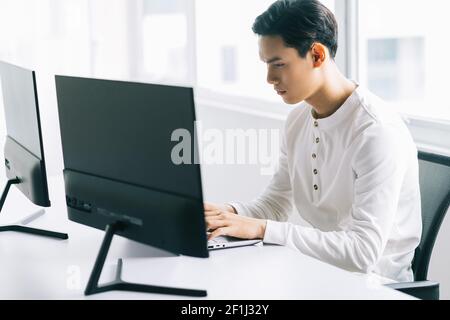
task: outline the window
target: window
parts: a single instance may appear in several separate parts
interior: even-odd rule
[[[0,6],[0,59],[30,67],[39,70],[43,69],[58,70],[69,72],[77,71],[82,74],[90,71],[89,23],[88,14],[89,9],[87,0],[61,2],[57,0],[28,1],[24,0],[3,0]]]
[[[450,6],[450,2],[438,0],[421,1],[401,0],[392,1],[386,0],[376,1],[359,1],[359,79],[360,83],[367,86],[372,91],[390,103],[392,107],[404,114],[442,120],[450,120],[450,103],[447,98],[448,84],[447,78],[450,67],[450,59],[445,58],[450,48],[450,43],[446,41],[448,28],[444,27],[447,23]]]
[[[378,95],[390,101],[419,100],[424,100],[425,73],[424,52],[425,42],[423,37],[405,37],[401,38],[367,39],[367,78],[368,86]]]
[[[203,95],[197,95],[208,101],[242,110],[242,106],[252,113],[283,117],[287,111],[266,82],[266,66],[259,60],[257,38],[251,29],[256,16],[266,10],[275,0],[94,0],[0,0],[0,59],[37,70],[42,115],[49,118],[51,123],[57,124],[57,119],[51,111],[46,115],[47,109],[55,106],[54,74],[67,74],[91,77],[168,83],[172,82],[196,86]],[[450,104],[446,96],[450,59],[446,58],[450,50],[450,43],[447,39],[446,24],[450,2],[441,0],[409,0],[347,1],[321,0],[337,15],[340,31],[340,45],[336,61],[343,72],[354,78],[390,103],[400,112],[420,118],[424,117],[447,128],[450,118]],[[358,11],[351,9],[357,3]]]
[[[166,0],[162,1],[144,0],[138,14],[138,19],[142,24],[137,26],[138,36],[137,43],[137,56],[143,59],[137,69],[137,73],[138,77],[157,82],[164,82],[193,83],[195,76],[193,59],[191,54],[192,46],[194,45],[191,32],[192,24],[190,19],[192,19],[193,1],[189,0]]]
[[[43,124],[42,131],[45,147],[48,175],[61,173],[62,158],[54,74],[74,75],[87,77],[110,78],[128,80],[130,76],[129,61],[131,61],[128,40],[129,25],[128,6],[129,0],[98,0],[94,1],[84,0],[0,0],[0,59],[31,69],[36,70],[41,120]],[[4,137],[6,127],[0,114],[0,136]]]

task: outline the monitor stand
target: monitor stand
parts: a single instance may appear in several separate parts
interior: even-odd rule
[[[117,267],[115,280],[106,284],[99,286],[98,282],[114,235],[116,231],[121,230],[125,227],[123,223],[117,222],[106,225],[105,235],[98,254],[85,291],[85,295],[89,295],[114,290],[139,292],[148,293],[167,294],[200,297],[204,297],[208,294],[205,290],[201,290],[177,288],[165,287],[132,283],[126,282],[121,279],[122,267],[122,259],[119,259]]]
[[[62,239],[68,239],[68,235],[66,233],[62,233],[33,228],[23,226],[23,225],[16,224],[14,225],[4,226],[0,226],[0,232],[12,231],[31,234],[48,237]],[[1,211],[9,191],[11,185],[21,183],[20,179],[12,179],[8,180],[3,193],[0,200],[0,213]],[[29,217],[26,218],[21,221],[21,224],[25,224],[35,219],[42,212],[38,212]]]

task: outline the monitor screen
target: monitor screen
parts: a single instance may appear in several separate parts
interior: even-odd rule
[[[7,135],[16,141],[38,158],[42,159],[42,150],[36,89],[34,72],[23,68],[2,62],[0,62],[0,70],[1,94],[4,111],[7,131]]]

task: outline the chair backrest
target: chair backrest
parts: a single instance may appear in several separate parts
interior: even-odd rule
[[[422,221],[422,235],[420,243],[416,249],[412,265],[415,281],[427,280],[427,273],[432,251],[440,226],[449,207],[450,199],[450,157],[423,152],[419,152],[418,156],[419,160],[419,175],[421,195]]]

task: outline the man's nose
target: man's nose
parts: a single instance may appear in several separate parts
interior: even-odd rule
[[[277,84],[278,82],[277,78],[274,76],[272,72],[268,71],[267,74],[267,82],[270,84]]]

